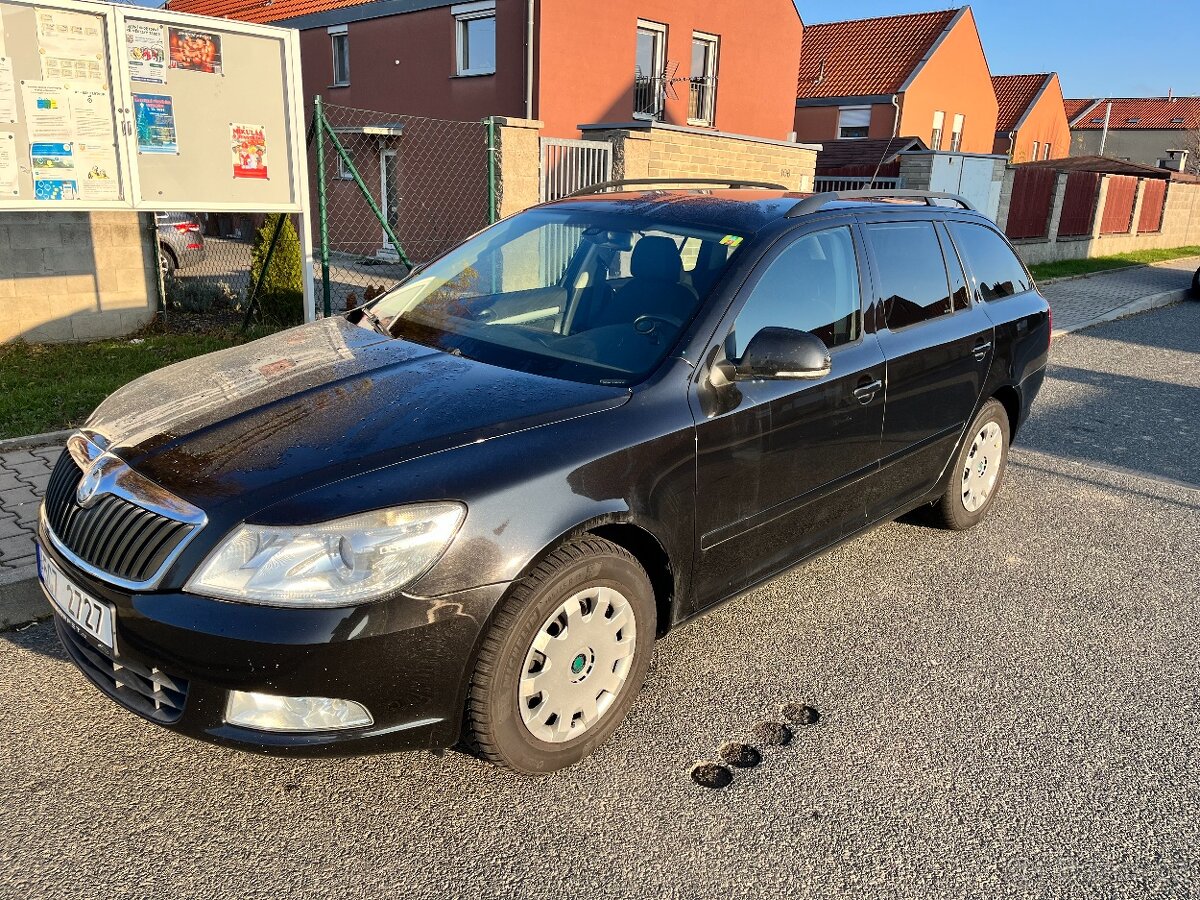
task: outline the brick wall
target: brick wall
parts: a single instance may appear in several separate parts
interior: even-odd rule
[[[152,216],[130,212],[26,212],[0,214],[0,341],[19,339],[42,342],[85,340],[117,336],[132,332],[151,318],[157,303],[158,280]]]

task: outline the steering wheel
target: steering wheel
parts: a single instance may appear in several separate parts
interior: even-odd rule
[[[633,327],[639,334],[650,335],[656,332],[656,323],[661,323],[672,326],[676,329],[682,328],[682,321],[670,316],[655,314],[646,314],[636,318],[633,323]]]

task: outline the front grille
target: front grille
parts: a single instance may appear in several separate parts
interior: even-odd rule
[[[151,719],[166,724],[174,723],[182,716],[187,697],[188,682],[183,679],[169,676],[157,668],[149,668],[123,658],[113,656],[107,648],[93,643],[84,638],[56,614],[55,625],[61,642],[76,665],[102,690],[120,704]]]
[[[81,508],[76,499],[76,490],[83,474],[69,453],[63,452],[48,482],[45,500],[46,523],[60,543],[69,551],[94,568],[128,582],[140,584],[150,580],[173,552],[193,531],[194,525],[167,517],[114,494],[105,494],[90,508]]]

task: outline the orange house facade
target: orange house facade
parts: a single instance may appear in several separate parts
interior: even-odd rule
[[[170,0],[170,9],[299,28],[305,99],[321,94],[327,103],[406,115],[472,121],[491,115],[543,120],[546,137],[578,137],[580,124],[617,123],[640,119],[786,141],[792,128],[793,86],[803,26],[792,0],[759,0],[751,16],[739,5],[698,0],[480,0],[452,3],[429,0],[273,0],[268,4],[248,4],[234,0]]]
[[[993,153],[1006,155],[1014,163],[1063,158],[1070,154],[1071,138],[1058,73],[994,76],[992,80],[999,108]]]
[[[795,102],[794,129],[797,141],[808,142],[863,138],[888,138],[894,135],[918,136],[933,150],[992,154],[999,106],[971,7],[952,10],[811,25],[805,29]]]

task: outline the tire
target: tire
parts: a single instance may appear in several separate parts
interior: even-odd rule
[[[526,774],[545,774],[570,766],[594,751],[619,727],[640,691],[650,661],[656,630],[656,608],[652,585],[643,568],[629,552],[606,540],[588,535],[566,541],[512,588],[485,636],[468,691],[466,737],[477,754],[491,763]],[[596,717],[588,722],[584,706]]]
[[[178,266],[173,252],[164,246],[160,245],[159,257],[161,270],[164,280],[168,280],[174,277]]]
[[[1197,269],[1192,278],[1191,295],[1192,299],[1196,300],[1200,300],[1200,269]]]
[[[975,526],[985,518],[992,506],[999,491],[1007,463],[1010,441],[1010,426],[1007,413],[1003,405],[994,398],[987,400],[965,433],[963,444],[955,458],[946,491],[933,507],[932,517],[936,525],[953,530],[964,530]]]

